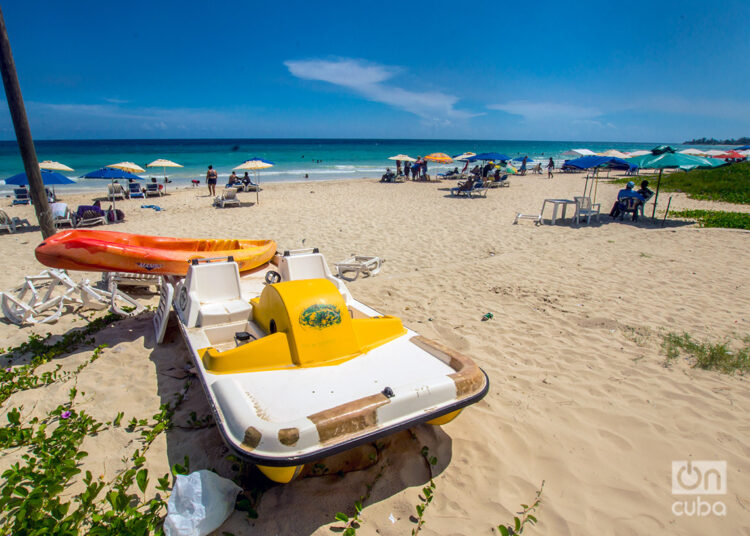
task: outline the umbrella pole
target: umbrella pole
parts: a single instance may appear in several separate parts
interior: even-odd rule
[[[657,184],[657,189],[654,198],[654,205],[652,213],[652,219],[655,219],[655,213],[657,205],[659,192],[660,188],[660,182],[662,177],[663,169],[660,169]]]
[[[588,172],[587,170],[586,180],[584,188],[583,197],[586,197],[586,193],[588,188],[588,184],[589,178]]]
[[[598,168],[596,168],[594,174],[595,183],[593,184],[595,185],[593,198],[592,203],[595,203],[596,199],[596,195],[598,191]]]
[[[259,194],[260,186],[259,173],[256,169],[255,173],[256,175],[256,204],[259,205]]]

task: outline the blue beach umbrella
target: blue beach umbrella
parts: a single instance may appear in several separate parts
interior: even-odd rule
[[[142,180],[142,178],[132,173],[117,168],[103,167],[103,168],[93,171],[81,176],[81,178],[92,179],[110,179],[113,184],[115,179],[127,179]],[[112,198],[113,208],[115,208],[115,200],[114,197]]]
[[[104,167],[81,176],[81,178],[92,179],[108,179],[113,181],[116,179],[128,179],[141,180],[143,178],[132,173],[116,168]]]
[[[748,150],[750,149],[750,145],[746,145],[739,147],[735,148],[735,150],[740,151],[744,150]]]
[[[42,170],[41,172],[42,180],[45,185],[55,185],[72,184],[76,182],[60,173]],[[25,173],[19,173],[5,180],[6,185],[28,185],[29,183],[28,178]]]
[[[512,159],[506,155],[500,153],[492,152],[486,153],[481,153],[471,157],[466,160],[472,162],[480,160],[483,161],[508,161]]]

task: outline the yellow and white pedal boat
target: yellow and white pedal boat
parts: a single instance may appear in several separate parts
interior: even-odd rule
[[[240,277],[236,263],[231,261],[193,261],[184,279],[167,279],[162,289],[162,299],[156,316],[157,338],[163,331],[171,300],[220,431],[227,444],[239,455],[252,462],[272,481],[287,483],[298,475],[303,465],[420,423],[443,424],[453,419],[466,406],[478,401],[487,393],[489,385],[485,373],[468,358],[404,327],[399,318],[383,315],[353,299],[343,282],[333,277],[318,249],[278,253],[270,263]]]

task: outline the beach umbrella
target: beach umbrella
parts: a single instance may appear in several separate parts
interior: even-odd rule
[[[588,149],[582,148],[580,149],[572,149],[562,153],[562,156],[572,156],[576,157],[589,156],[593,156],[597,154],[592,151]]]
[[[453,162],[453,159],[445,153],[432,153],[424,157],[424,160],[430,161],[443,164],[449,164]]]
[[[414,162],[417,160],[407,155],[401,154],[393,156],[387,158],[390,160],[403,161]]]
[[[167,180],[166,171],[166,167],[180,168],[185,167],[175,162],[169,160],[163,159],[158,159],[148,164],[147,163],[147,167],[163,167],[163,173],[165,181],[164,190],[166,194],[166,186]]]
[[[234,170],[244,170],[253,171],[256,177],[256,201],[259,205],[259,197],[260,183],[259,172],[260,170],[269,168],[274,166],[274,163],[258,157],[255,157],[234,168]]]
[[[741,146],[734,149],[737,151],[743,151],[750,150],[750,145],[745,145],[743,146]]]
[[[166,179],[166,167],[180,168],[185,167],[179,164],[169,160],[163,159],[158,159],[148,164],[147,163],[147,167],[162,167],[164,176]]]
[[[628,158],[639,157],[639,156],[652,155],[651,151],[641,150],[638,151],[630,152]]]
[[[52,185],[73,184],[75,181],[59,173],[51,171],[42,170],[41,174],[43,183],[46,185]],[[28,185],[29,183],[28,178],[25,173],[19,173],[5,180],[5,185]]]
[[[726,151],[718,150],[709,150],[705,152],[705,156],[706,155],[710,157],[714,157],[718,155],[722,154]]]
[[[519,156],[515,158],[514,157],[513,161],[518,162],[522,162],[524,158],[524,156]],[[531,158],[527,156],[527,163],[534,163],[535,161]]]
[[[115,168],[107,166],[81,176],[81,178],[92,179],[109,179],[113,185],[115,180],[116,179],[128,179],[141,180],[143,178],[120,168]],[[115,207],[115,201],[113,197],[112,201],[114,210]]]
[[[453,160],[458,161],[465,161],[470,157],[475,156],[476,153],[470,152],[466,152],[459,155],[453,156]]]
[[[70,167],[58,162],[54,161],[45,160],[39,164],[40,169],[44,170],[59,171],[67,171],[71,172],[75,170]]]
[[[466,159],[471,162],[478,161],[504,161],[506,162],[512,159],[506,155],[500,153],[492,152],[484,153],[477,154]]]
[[[696,156],[704,156],[707,154],[706,153],[697,149],[693,148],[690,148],[682,150],[678,153],[685,154]]]
[[[742,159],[746,158],[746,154],[733,150],[729,150],[721,154],[714,156],[714,158],[725,159]]]
[[[654,206],[651,218],[655,218],[655,214],[660,187],[660,183],[664,169],[681,169],[688,171],[697,168],[711,168],[728,164],[722,160],[697,156],[674,152],[674,150],[662,152],[657,154],[646,155],[626,160],[635,164],[639,167],[646,169],[659,169],[657,187],[654,198]]]
[[[594,169],[592,187],[594,191],[593,196],[593,201],[595,201],[598,190],[598,168],[617,169],[630,169],[632,164],[628,161],[616,157],[592,155],[594,156],[586,156],[572,160],[566,161],[565,165],[584,170]],[[584,186],[584,197],[588,187],[589,176],[587,173],[586,182]]]
[[[112,164],[105,167],[119,169],[127,172],[134,173],[144,173],[145,171],[143,168],[132,162],[119,162],[121,163]]]
[[[629,157],[629,155],[614,149],[611,149],[600,154],[600,156],[610,157],[614,157],[624,159]]]

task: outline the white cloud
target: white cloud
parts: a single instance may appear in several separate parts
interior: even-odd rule
[[[547,102],[536,102],[517,100],[499,104],[492,104],[487,107],[491,109],[503,111],[515,115],[521,116],[528,121],[536,122],[537,121],[557,120],[586,121],[590,124],[601,124],[593,119],[602,115],[602,112],[597,108],[565,103]]]
[[[445,93],[434,91],[421,92],[403,89],[387,82],[403,70],[398,67],[375,64],[356,59],[345,58],[330,60],[289,60],[284,62],[292,75],[302,79],[322,81],[347,88],[369,100],[389,105],[407,111],[437,124],[449,124],[451,119],[464,119],[477,115],[454,108],[459,98]]]

